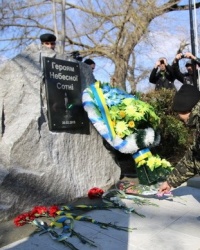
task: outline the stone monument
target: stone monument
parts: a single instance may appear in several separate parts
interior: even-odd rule
[[[47,106],[42,61],[42,57],[47,57],[56,58],[64,60],[72,60],[49,49],[43,50],[36,45],[31,45],[27,49],[17,56],[1,65],[0,70],[0,104],[1,114],[0,118],[1,122],[0,130],[1,134],[0,143],[0,221],[12,218],[20,213],[30,209],[34,206],[42,205],[65,204],[79,197],[87,196],[88,190],[93,187],[97,187],[107,189],[119,179],[120,175],[120,169],[114,161],[108,150],[104,147],[102,138],[91,124],[89,124],[89,129],[83,130],[53,132],[49,130],[48,123],[48,110]],[[79,62],[80,66],[81,86],[82,90],[94,81],[94,77],[88,65]]]

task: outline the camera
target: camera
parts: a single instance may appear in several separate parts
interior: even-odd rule
[[[160,63],[163,64],[164,64],[164,60],[160,60]]]
[[[79,51],[74,51],[69,55],[71,56],[75,59],[79,61],[82,61],[83,58],[81,57]]]
[[[186,57],[185,56],[183,53],[181,56],[181,59]]]

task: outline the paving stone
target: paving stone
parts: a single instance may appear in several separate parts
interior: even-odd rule
[[[121,209],[111,209],[110,211],[102,210],[95,210],[83,214],[89,216],[96,220],[107,223],[114,223],[120,226],[124,226],[137,229],[130,232],[121,231],[112,228],[104,229],[95,224],[79,221],[75,221],[75,231],[94,241],[97,247],[95,248],[86,244],[82,244],[75,236],[68,239],[77,249],[86,250],[94,249],[101,250],[158,250],[164,249],[167,250],[200,250],[200,236],[199,232],[200,224],[200,194],[199,189],[187,186],[185,182],[183,185],[173,190],[174,197],[170,199],[159,199],[155,198],[147,199],[158,206],[148,205],[141,206],[134,204],[132,200],[125,200],[128,207],[134,206],[135,210],[146,216],[143,218],[135,214],[127,214]],[[22,229],[12,227],[12,230],[9,230],[9,222],[6,227],[4,223],[0,225],[0,234],[2,234],[0,240],[6,238],[2,246],[1,250],[23,250],[27,249],[34,250],[42,249],[55,250],[68,249],[64,245],[51,239],[48,234],[39,235],[39,234],[32,235],[33,230],[29,225],[25,225]],[[88,201],[95,205],[95,200],[90,201],[86,198],[82,198],[73,204],[88,204]],[[25,236],[20,240],[16,241],[18,234],[19,238]],[[3,228],[8,230],[3,234]],[[98,205],[101,200],[96,200]]]

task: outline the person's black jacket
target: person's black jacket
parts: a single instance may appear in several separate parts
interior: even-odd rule
[[[175,88],[174,85],[174,77],[172,67],[170,65],[166,65],[166,70],[164,71],[158,71],[158,68],[153,68],[153,69],[150,75],[149,80],[152,83],[156,85],[155,90],[157,90],[163,88],[170,89]]]

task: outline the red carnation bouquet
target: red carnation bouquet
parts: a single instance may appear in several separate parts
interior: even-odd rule
[[[88,192],[88,196],[90,199],[101,198],[104,192],[102,189],[95,187],[93,188],[91,188]]]
[[[44,206],[37,206],[35,207],[30,211],[29,212],[18,215],[14,220],[14,224],[17,226],[22,226],[28,223],[32,223],[33,220],[39,217],[54,217],[56,216],[56,212],[59,211],[59,207],[55,205],[52,206],[48,208]]]

